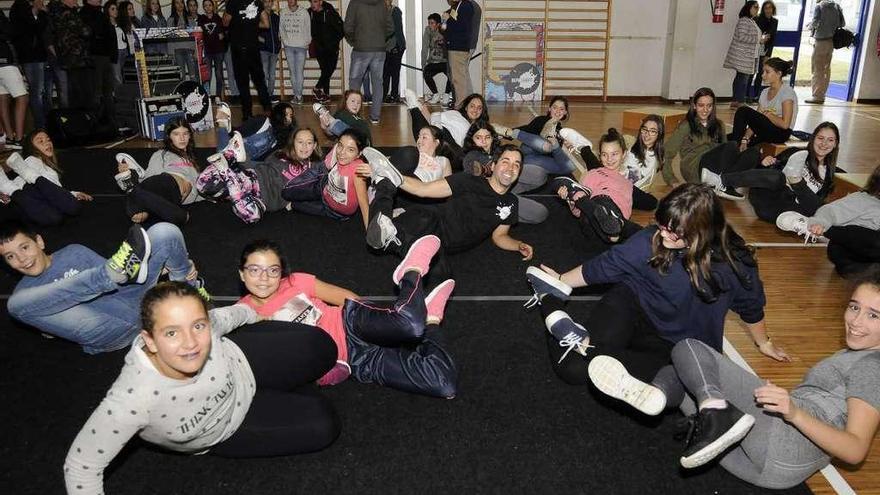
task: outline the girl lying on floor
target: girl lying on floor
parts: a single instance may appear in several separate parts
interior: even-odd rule
[[[401,288],[397,300],[392,307],[380,307],[360,298],[350,290],[327,283],[308,273],[288,273],[287,263],[278,244],[267,240],[254,241],[245,247],[240,258],[239,275],[249,293],[238,302],[253,308],[263,319],[301,322],[321,328],[335,341],[337,350],[337,365],[319,380],[320,385],[334,385],[343,381],[353,374],[361,383],[375,383],[408,392],[452,399],[456,394],[457,374],[451,356],[443,349],[440,326],[446,303],[454,287],[454,280],[446,280],[425,297],[422,291],[422,277],[427,274],[431,260],[441,245],[437,236],[425,236],[416,241],[392,275],[392,281]]]
[[[590,377],[608,385],[612,395],[631,403],[627,398],[645,395],[665,398],[658,401],[673,406],[680,404],[691,425],[688,441],[680,460],[682,467],[695,468],[718,458],[722,467],[739,478],[761,487],[779,489],[795,486],[829,464],[832,458],[857,466],[866,459],[880,422],[880,278],[875,273],[857,283],[844,312],[845,348],[818,363],[807,372],[802,383],[790,391],[754,375],[703,342],[690,338],[679,341],[670,352],[675,371],[656,378],[650,386],[628,375],[622,365],[610,356],[597,356],[590,365]]]
[[[92,201],[92,197],[86,193],[66,190],[63,186],[60,178],[62,173],[53,143],[47,132],[42,129],[36,129],[28,134],[23,140],[24,156],[16,152],[11,153],[5,162],[19,177],[10,180],[4,171],[0,170],[0,202],[13,205],[26,222],[44,226],[57,225],[63,222],[65,216],[77,216],[81,210],[80,201]]]
[[[352,128],[360,132],[364,137],[366,146],[372,146],[371,126],[369,122],[362,117],[360,113],[363,105],[363,96],[361,92],[350,88],[344,92],[342,99],[343,105],[333,114],[321,103],[313,103],[313,109],[319,120],[321,128],[330,136],[339,137],[344,131]]]
[[[204,453],[233,458],[281,456],[317,451],[330,446],[340,433],[340,424],[332,404],[314,389],[312,384],[334,366],[337,351],[332,339],[318,328],[281,321],[263,321],[253,309],[243,303],[208,311],[205,301],[192,286],[182,282],[163,282],[148,291],[140,304],[143,329],[126,356],[121,373],[72,443],[63,466],[67,493],[103,494],[103,472],[135,434],[148,442],[179,453],[199,454]]]
[[[192,128],[185,118],[173,118],[165,124],[165,136],[162,149],[153,153],[145,170],[129,154],[117,153],[118,173],[115,177],[121,189],[128,193],[126,204],[126,213],[133,223],[141,223],[147,226],[161,221],[182,225],[188,220],[190,214],[182,207],[204,199],[198,193],[196,183],[201,169],[196,159]]]
[[[839,275],[846,277],[857,275],[880,266],[880,165],[872,173],[864,189],[822,206],[812,215],[808,217],[796,211],[783,212],[777,219],[777,226],[781,229],[808,236],[823,236],[828,239],[827,255]]]

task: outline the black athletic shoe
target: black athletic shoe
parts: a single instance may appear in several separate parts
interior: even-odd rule
[[[593,210],[593,215],[597,224],[602,232],[609,237],[616,237],[621,234],[624,224],[624,220],[623,215],[619,208],[608,197],[608,201],[594,201],[595,207]]]
[[[561,176],[554,179],[550,182],[550,186],[551,190],[554,194],[562,187],[566,188],[567,200],[574,201],[573,197],[577,192],[581,192],[585,193],[587,198],[591,197],[592,191],[569,177]]]
[[[754,424],[755,420],[753,416],[744,413],[729,403],[725,409],[703,409],[687,419],[690,424],[687,444],[680,460],[681,465],[686,468],[694,468],[707,463],[744,438]]]
[[[129,230],[125,240],[122,243],[119,249],[107,262],[110,268],[115,271],[123,274],[127,277],[129,282],[141,284],[146,281],[148,274],[147,264],[151,251],[151,243],[146,231],[138,225],[132,225]]]

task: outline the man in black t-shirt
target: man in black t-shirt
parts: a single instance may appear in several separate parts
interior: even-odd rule
[[[461,251],[474,247],[490,236],[494,244],[503,250],[519,252],[525,261],[533,257],[533,247],[510,236],[509,229],[518,220],[518,200],[510,191],[520,173],[522,162],[522,153],[516,146],[509,144],[501,147],[496,153],[491,164],[492,174],[489,178],[467,174],[456,174],[427,183],[414,178],[385,173],[394,167],[379,151],[370,148],[364,149],[364,156],[369,162],[373,172],[376,195],[370,206],[370,221],[367,231],[367,244],[376,249],[404,255],[413,241],[424,235],[435,234],[441,239],[444,250],[448,252]],[[400,188],[409,193],[422,198],[449,198],[446,202],[436,206],[410,206],[401,214],[392,218],[393,201],[396,194],[395,180],[400,182]]]
[[[268,12],[264,10],[262,0],[229,0],[226,4],[223,22],[227,30],[234,76],[239,93],[242,110],[242,121],[249,119],[252,115],[252,98],[250,92],[250,80],[252,80],[260,99],[261,104],[265,112],[269,111],[271,104],[270,98],[267,88],[258,45],[258,29],[269,29],[270,23]]]

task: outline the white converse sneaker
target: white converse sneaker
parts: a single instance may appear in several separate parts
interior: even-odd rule
[[[643,382],[630,375],[623,364],[615,358],[605,355],[593,357],[588,367],[588,374],[593,384],[605,394],[623,401],[645,414],[654,416],[659,414],[666,408],[666,397],[662,390],[652,385]]]
[[[408,109],[419,108],[419,101],[417,96],[415,92],[408,88],[405,91],[405,97],[406,105]]]
[[[701,182],[714,188],[719,188],[722,184],[721,176],[718,174],[704,167],[701,171]]]
[[[577,131],[572,128],[561,128],[558,133],[562,139],[570,144],[579,152],[585,146],[593,148],[590,140],[585,137]]]
[[[426,98],[426,102],[433,105],[440,103],[441,99],[441,94],[439,93],[434,93],[434,94],[429,97],[431,98]]]

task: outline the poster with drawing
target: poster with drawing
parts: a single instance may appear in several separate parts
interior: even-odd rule
[[[541,101],[543,97],[544,59],[544,22],[490,21],[485,24],[485,37],[484,72],[487,76],[484,94],[487,101]],[[521,48],[525,33],[534,33],[535,45],[533,55],[530,48]],[[522,60],[511,63],[510,59],[522,55]]]

